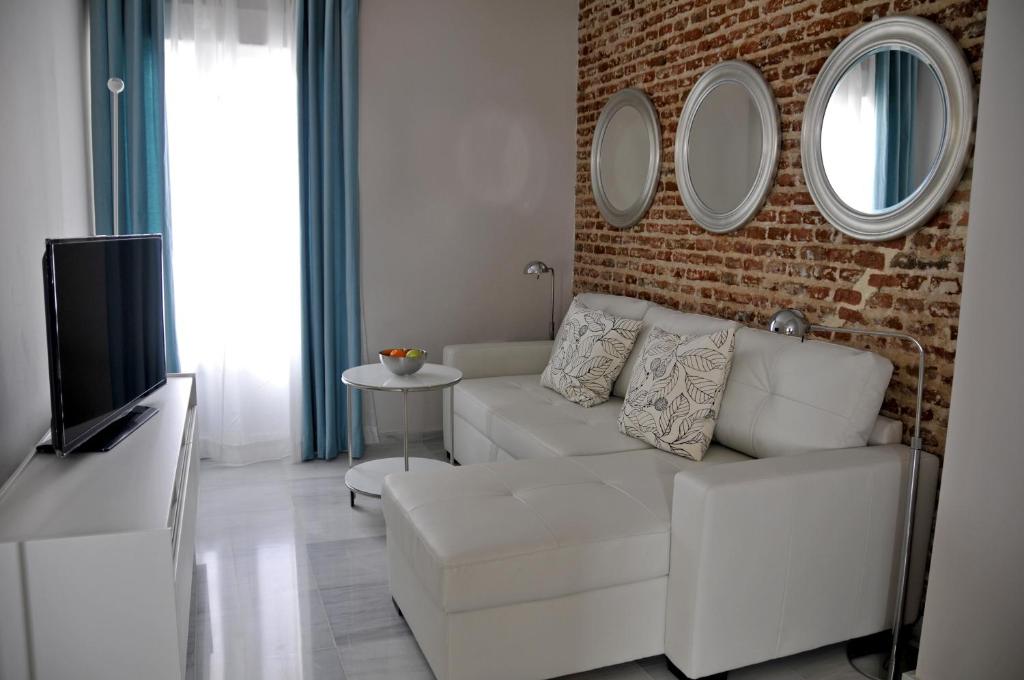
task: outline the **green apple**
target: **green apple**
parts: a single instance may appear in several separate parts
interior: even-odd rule
[[[406,358],[413,358],[411,359],[419,358],[423,356],[423,351],[419,349],[410,349],[406,354]]]

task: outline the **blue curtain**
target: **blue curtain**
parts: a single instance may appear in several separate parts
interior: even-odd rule
[[[123,234],[159,233],[163,235],[164,253],[164,313],[168,372],[179,371],[177,340],[175,328],[168,185],[164,81],[164,2],[144,0],[90,0],[91,105],[93,174],[96,229],[99,234],[111,234],[113,229],[113,203],[110,93],[106,86],[109,78],[119,76],[125,83],[125,89],[119,96],[119,231]]]
[[[911,53],[895,50],[881,51],[875,55],[875,77],[877,128],[877,164],[875,194],[875,209],[882,210],[895,205],[909,196],[917,188],[912,175],[913,158],[912,154],[913,130],[917,97],[918,59]]]
[[[303,429],[302,460],[334,458],[347,449],[347,394],[340,380],[342,371],[361,362],[357,180],[357,62],[358,0],[298,0],[296,10],[296,54],[298,89],[301,228]],[[362,455],[361,403],[357,392],[354,399],[353,456]]]

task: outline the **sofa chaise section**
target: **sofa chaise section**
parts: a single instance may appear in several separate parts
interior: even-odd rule
[[[680,469],[729,465],[745,457],[722,447],[713,447],[702,464],[654,451],[481,464],[386,478],[382,499],[388,532],[389,577],[393,594],[437,677],[453,679],[492,678],[520,679],[552,677],[662,653],[670,555],[673,483]]]
[[[539,385],[539,375],[550,357],[551,341],[446,346],[443,360],[462,369],[466,379],[454,390],[454,431],[445,431],[445,442],[463,467],[388,476],[383,493],[392,592],[438,678],[548,678],[665,652],[674,665],[694,679],[886,629],[892,607],[908,449],[900,444],[902,425],[877,414],[893,366],[880,356],[844,346],[782,337],[738,326],[735,353],[712,446],[701,463],[662,452],[618,432],[617,419],[637,353],[635,348],[606,403],[586,410]],[[645,321],[636,348],[655,325],[678,334],[710,333],[734,322],[670,310],[638,300],[591,294],[578,296],[585,305]],[[917,618],[937,474],[937,458],[924,456],[906,621]]]

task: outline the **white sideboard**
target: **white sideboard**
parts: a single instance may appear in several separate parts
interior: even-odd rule
[[[141,401],[159,412],[112,450],[105,453],[75,453],[64,459],[48,454],[35,454],[0,498],[0,679],[44,678],[180,680],[184,674],[192,580],[199,464],[192,451],[196,412],[195,378],[190,374],[169,375],[167,384]]]

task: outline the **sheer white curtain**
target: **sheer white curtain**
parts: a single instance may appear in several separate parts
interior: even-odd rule
[[[177,317],[182,371],[196,371],[199,389],[199,453],[223,462],[240,464],[295,455],[300,431],[298,359],[300,336],[299,249],[296,91],[291,45],[293,8],[291,0],[170,0],[167,5],[166,71],[169,162]]]
[[[844,201],[858,210],[873,212],[875,197],[877,114],[875,100],[875,58],[861,60],[845,74],[831,96],[823,118],[821,141],[822,160],[829,182]]]

